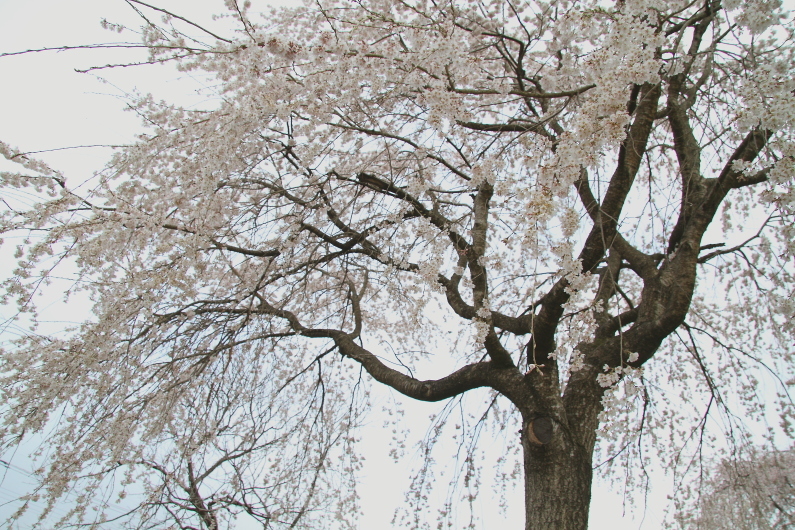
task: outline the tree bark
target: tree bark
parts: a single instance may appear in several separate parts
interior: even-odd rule
[[[563,435],[561,425],[554,424],[554,433],[549,443],[541,444],[532,440],[527,429],[532,425],[527,423],[523,429],[522,442],[524,456],[525,486],[526,530],[583,530],[587,529],[591,492],[592,470],[592,451],[574,442],[570,437]]]
[[[526,376],[529,393],[523,412],[522,442],[524,459],[526,530],[587,530],[593,473],[592,464],[604,388],[597,383],[598,367],[586,362],[584,367],[571,373],[564,391],[560,388],[558,374],[554,368],[543,373],[536,370]],[[583,344],[579,347],[586,357],[594,355],[599,346],[592,344]]]

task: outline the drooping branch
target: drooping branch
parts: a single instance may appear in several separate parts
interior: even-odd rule
[[[487,132],[497,132],[501,133],[514,132],[540,132],[543,130],[544,122],[529,122],[517,120],[516,121],[504,124],[497,123],[493,124],[465,121],[456,121],[459,126],[476,131]]]
[[[348,336],[340,335],[334,339],[341,353],[361,364],[373,378],[407,396],[422,401],[440,401],[479,387],[490,387],[497,390],[516,403],[523,403],[527,400],[520,388],[522,376],[518,369],[501,367],[490,361],[474,363],[463,367],[445,377],[435,380],[420,380],[406,375],[385,365],[373,354],[358,344]]]
[[[154,6],[139,0],[124,0],[129,4],[139,4],[155,11],[160,12],[172,18],[178,19],[221,41],[231,44],[234,41],[222,37],[198,24],[186,18],[160,7]]]
[[[707,254],[700,256],[698,260],[699,263],[705,263],[716,257],[733,253],[740,251],[753,241],[759,238],[764,230],[775,216],[770,215],[762,224],[756,233],[744,241],[732,247],[713,251]],[[703,250],[706,247],[702,247]]]
[[[491,89],[465,89],[457,88],[451,85],[449,90],[458,94],[471,95],[492,95],[507,94],[520,96],[524,98],[543,99],[553,99],[576,96],[584,93],[598,85],[590,84],[579,88],[567,91],[551,92],[546,92],[540,91],[536,92],[514,89],[504,92]]]
[[[375,355],[356,342],[361,332],[361,317],[359,305],[359,295],[350,284],[350,298],[355,319],[355,329],[349,332],[333,329],[315,329],[304,326],[293,312],[276,308],[260,297],[262,311],[286,320],[294,331],[303,336],[311,338],[327,338],[332,340],[342,354],[356,361],[375,379],[412,398],[424,401],[440,401],[479,387],[492,387],[518,404],[527,402],[522,389],[522,375],[510,360],[510,356],[504,351],[495,355],[497,362],[490,361],[474,363],[461,368],[447,376],[436,380],[421,380],[404,374],[387,366]],[[502,347],[495,335],[498,345],[486,344],[487,349],[497,350]],[[509,356],[507,362],[503,359],[505,355]]]
[[[346,123],[330,123],[329,125],[339,128],[363,133],[370,136],[386,138],[402,142],[417,150],[421,150],[421,146],[417,143],[409,138],[388,132],[360,126],[354,122],[348,117],[337,113],[338,117]],[[444,158],[432,153],[426,153],[427,157],[441,164],[453,173],[467,181],[471,181],[471,176],[462,171],[461,169]]]

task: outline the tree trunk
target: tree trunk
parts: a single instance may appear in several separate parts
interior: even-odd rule
[[[528,423],[523,431],[522,441],[524,456],[525,484],[526,530],[587,530],[591,492],[592,470],[592,451],[570,441],[568,436],[563,435],[559,426],[555,425],[554,434],[548,443],[540,444],[538,439],[533,440],[532,425]]]
[[[597,368],[587,363],[582,369],[572,372],[562,396],[559,386],[557,372],[553,370],[545,375],[532,373],[534,388],[544,392],[535,394],[536,399],[529,401],[535,406],[524,410],[522,441],[524,458],[526,530],[587,530],[593,472],[592,463],[604,389],[596,382]],[[584,344],[580,346],[584,354],[592,353],[593,345]],[[539,399],[542,395],[552,399]]]

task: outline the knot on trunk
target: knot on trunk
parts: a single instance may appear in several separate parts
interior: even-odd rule
[[[552,440],[554,427],[551,417],[541,416],[533,419],[528,423],[525,429],[526,435],[528,439],[532,444],[539,445],[546,445]]]

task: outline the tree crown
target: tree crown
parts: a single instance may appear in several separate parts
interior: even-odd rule
[[[63,413],[46,479],[53,501],[90,464],[101,470],[88,476],[97,485],[118,467],[151,478],[143,520],[164,516],[168,502],[183,502],[175,517],[196,517],[210,529],[223,509],[280,524],[313,524],[313,510],[329,509],[329,497],[315,492],[341,487],[328,455],[347,454],[337,471],[356,472],[352,430],[362,403],[360,371],[412,398],[438,402],[483,386],[511,401],[525,426],[542,416],[569,442],[592,452],[601,421],[600,455],[616,463],[647,448],[642,433],[670,429],[687,441],[704,426],[696,420],[672,426],[673,419],[699,419],[701,400],[730,408],[723,389],[739,385],[739,406],[753,411],[760,406],[749,359],[789,378],[792,337],[794,99],[792,24],[772,1],[446,2],[365,2],[321,2],[256,18],[235,1],[227,3],[237,31],[225,36],[158,8],[165,20],[142,26],[150,62],[175,62],[180,69],[205,74],[212,80],[207,108],[184,108],[143,96],[133,104],[148,128],[137,143],[119,150],[88,191],[3,143],[1,153],[25,169],[1,175],[3,188],[40,197],[24,206],[6,200],[1,232],[26,235],[3,301],[17,301],[21,320],[36,323],[35,296],[62,267],[93,302],[93,318],[60,337],[27,333],[2,352],[7,444],[47,426],[53,412]],[[693,409],[680,405],[669,388],[685,389]],[[675,442],[660,451],[672,459],[684,446]],[[336,513],[350,511],[354,498],[345,496]],[[263,486],[253,478],[267,470],[271,482]],[[451,348],[449,330],[460,336]]]

